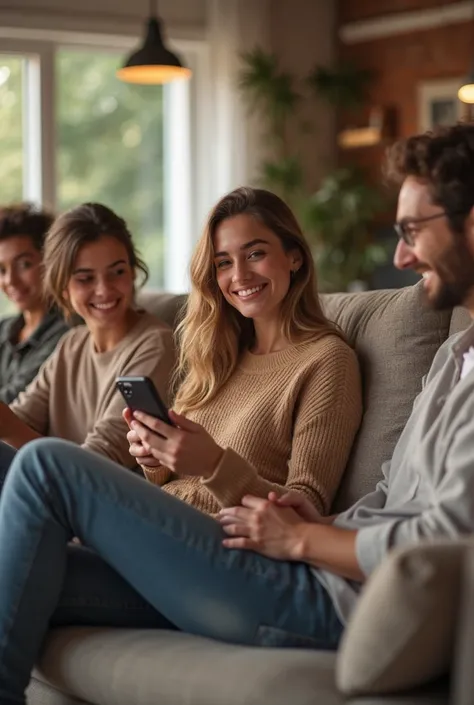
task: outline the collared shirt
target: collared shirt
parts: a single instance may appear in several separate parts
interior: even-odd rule
[[[54,350],[59,340],[69,328],[57,310],[51,310],[44,317],[39,325],[27,340],[18,342],[18,336],[24,325],[24,320],[22,315],[6,318],[0,321],[0,401],[10,404],[24,388],[33,380],[42,364]]]
[[[472,369],[474,369],[474,348],[472,345],[467,352],[463,356],[463,365],[460,377],[461,380],[468,374],[469,374]]]
[[[440,348],[434,360],[422,391],[416,398],[411,415],[397,443],[391,460],[382,465],[383,477],[374,490],[336,518],[335,525],[347,529],[357,530],[356,553],[359,565],[365,575],[369,576],[391,549],[427,539],[455,539],[474,532],[474,368],[461,379],[464,355],[474,343],[474,323],[467,330],[448,339]],[[325,570],[313,569],[316,577],[324,584],[342,621],[346,623],[357,600],[360,584],[343,578]]]

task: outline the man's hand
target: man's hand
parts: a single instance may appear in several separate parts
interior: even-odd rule
[[[242,500],[242,506],[220,509],[219,520],[225,532],[229,537],[223,540],[223,545],[229,548],[251,550],[276,560],[285,560],[301,562],[333,572],[337,575],[360,582],[365,581],[365,576],[358,562],[356,547],[357,530],[349,530],[330,525],[329,517],[319,521],[306,522],[292,507],[279,506],[272,498],[264,499],[252,496],[245,496]]]
[[[224,530],[230,538],[226,539],[222,542],[226,547],[231,548],[252,550],[268,557],[280,560],[297,560],[300,553],[300,539],[301,527],[305,525],[300,515],[291,507],[281,507],[271,500],[248,495],[243,497],[241,506],[220,509],[219,520]]]
[[[304,521],[312,523],[318,523],[324,520],[321,514],[309,500],[309,499],[299,492],[291,490],[280,496],[274,492],[269,492],[268,499],[279,507],[291,507]]]

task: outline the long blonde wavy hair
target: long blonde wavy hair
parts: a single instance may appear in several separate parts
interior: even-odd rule
[[[191,288],[183,318],[177,329],[178,348],[180,352],[175,381],[177,392],[174,407],[180,414],[197,409],[209,402],[233,374],[242,351],[249,348],[254,340],[254,327],[251,319],[246,318],[226,301],[218,286],[214,261],[214,236],[219,225],[226,219],[243,214],[256,218],[279,238],[286,252],[298,249],[303,257],[301,267],[295,272],[281,307],[281,322],[284,335],[288,341],[316,338],[331,332],[343,337],[341,331],[324,316],[316,290],[316,274],[310,248],[292,211],[278,196],[266,190],[241,187],[224,196],[211,211],[206,226],[193,254],[190,266]]]

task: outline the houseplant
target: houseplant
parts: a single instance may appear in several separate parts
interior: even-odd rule
[[[316,192],[310,192],[306,186],[298,137],[303,137],[311,126],[303,122],[300,116],[303,103],[322,96],[337,106],[352,107],[362,102],[369,75],[362,70],[342,68],[330,70],[317,67],[300,83],[291,74],[281,71],[276,56],[257,48],[242,55],[242,65],[239,75],[239,87],[250,108],[259,112],[264,125],[268,157],[262,161],[258,177],[261,184],[279,194],[295,211],[310,239],[319,273],[321,291],[345,291],[356,281],[367,283],[373,270],[387,259],[386,248],[372,241],[372,226],[375,215],[383,208],[383,198],[367,181],[362,172],[354,169],[338,169],[326,176]],[[289,140],[290,130],[294,139]]]
[[[369,186],[361,173],[355,169],[338,169],[324,178],[318,190],[306,198],[302,204],[301,218],[305,231],[310,237],[319,274],[319,284],[322,291],[343,291],[354,287],[366,288],[374,269],[385,262],[387,258],[386,246],[373,241],[373,221],[383,206],[383,200],[378,192]]]

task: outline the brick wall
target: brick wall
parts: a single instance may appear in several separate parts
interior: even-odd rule
[[[374,40],[351,44],[338,43],[339,58],[373,70],[376,77],[370,91],[369,103],[393,109],[396,120],[396,136],[402,137],[418,132],[417,86],[423,80],[463,77],[474,60],[474,22],[465,22],[427,30],[395,35]],[[386,0],[382,3],[377,0],[339,0],[338,26],[355,21],[402,11],[418,10],[446,6],[451,0],[445,0],[442,4],[433,0]],[[339,156],[341,163],[352,162],[367,167],[373,175],[380,170],[384,146],[340,151]]]
[[[419,131],[418,98],[418,84],[424,80],[457,78],[466,74],[474,59],[474,20],[421,31],[414,31],[352,44],[344,44],[338,39],[338,58],[370,69],[375,73],[375,79],[370,89],[368,104],[357,118],[367,120],[370,105],[391,109],[395,118],[395,137],[404,137]],[[457,0],[339,0],[337,20],[338,29],[347,24],[397,13],[442,8]],[[386,144],[376,146],[338,151],[338,163],[343,164],[354,164],[365,169],[374,184],[381,185],[381,174]],[[399,272],[388,262],[385,267],[379,268],[371,280],[374,288],[403,286],[417,280],[416,276],[408,272]],[[378,237],[387,241],[394,251],[396,239],[388,226],[396,216],[394,204],[380,218],[374,229]],[[339,128],[346,126],[350,116],[338,115]]]

